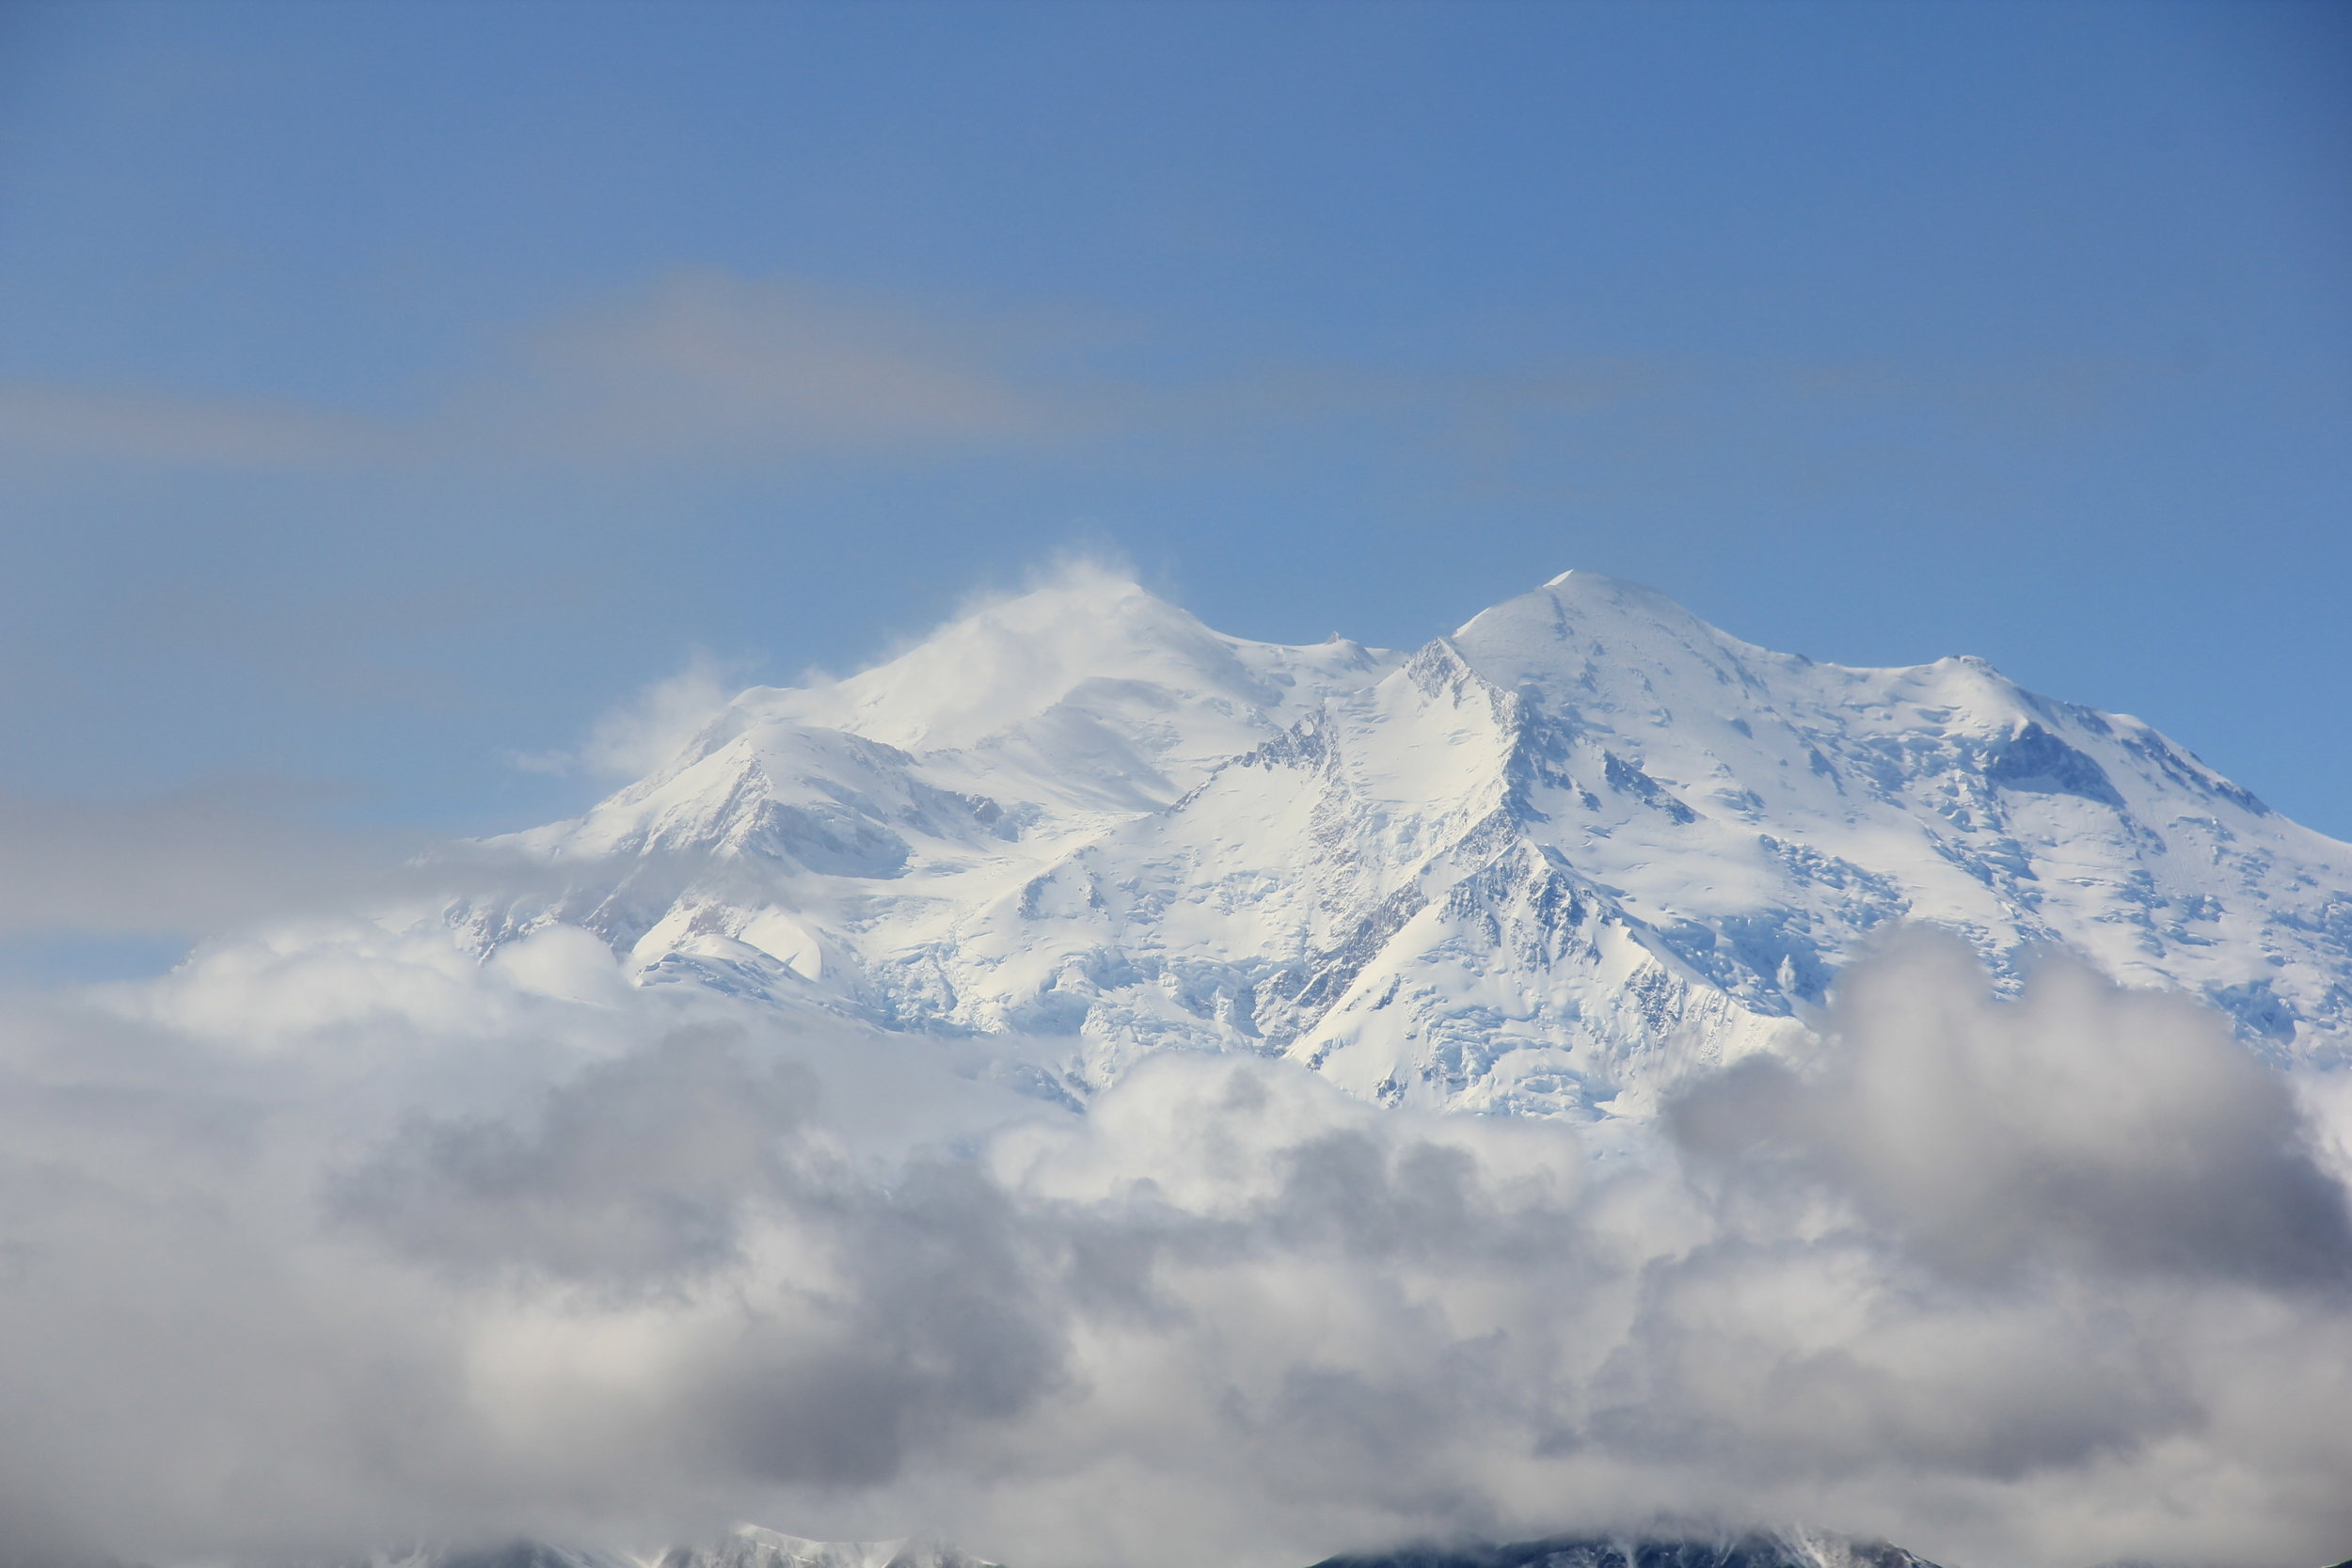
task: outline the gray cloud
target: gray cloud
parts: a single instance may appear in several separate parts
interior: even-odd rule
[[[1970,994],[1976,960],[1958,941],[1915,931],[1890,960],[1853,972],[1831,1021],[1832,1047],[1809,1074],[1776,1059],[1752,1058],[1682,1099],[1668,1118],[1682,1146],[1720,1171],[1730,1191],[1782,1191],[1792,1178],[1847,1203],[1925,1261],[1962,1277],[1991,1278],[2039,1265],[2122,1274],[2189,1274],[2270,1284],[2352,1282],[2352,1218],[2340,1187],[2318,1164],[2288,1082],[2234,1048],[2219,1017],[2185,997],[2121,990],[2073,960],[2051,958],[2016,1005]]]
[[[477,1117],[413,1119],[391,1144],[340,1182],[335,1206],[342,1216],[371,1227],[406,1255],[477,1275],[519,1268],[628,1291],[675,1291],[716,1266],[739,1260],[745,1209],[789,1194],[793,1177],[787,1144],[818,1099],[815,1077],[796,1065],[749,1063],[723,1033],[707,1028],[677,1032],[642,1053],[598,1064],[548,1091],[530,1122]]]
[[[598,949],[552,932],[535,957],[476,965],[429,919],[217,943],[167,980],[89,1000],[19,998],[0,1037],[0,1342],[40,1350],[0,1362],[0,1549],[161,1558],[310,1554],[523,1530],[648,1545],[751,1518],[822,1534],[881,1536],[930,1527],[1031,1568],[1289,1563],[1406,1535],[1800,1520],[1884,1535],[1957,1563],[2322,1561],[2352,1529],[2341,1409],[2352,1392],[2352,1305],[2343,1285],[2342,1138],[2194,1008],[2047,971],[2013,1004],[1943,947],[1906,945],[1851,974],[1814,1060],[1735,1067],[1674,1107],[1672,1135],[1379,1112],[1279,1064],[1180,1054],[1148,1060],[1080,1118],[987,1090],[965,1049],[597,982]]]

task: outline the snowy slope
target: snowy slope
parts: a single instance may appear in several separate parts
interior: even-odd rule
[[[901,1541],[872,1543],[835,1543],[808,1540],[746,1525],[716,1545],[675,1549],[664,1555],[654,1568],[997,1568],[949,1547]]]
[[[1122,578],[1086,572],[981,609],[893,660],[836,684],[745,691],[669,766],[581,816],[504,841],[555,869],[566,891],[452,911],[481,952],[561,921],[612,944],[640,985],[694,985],[914,1029],[1057,1038],[1066,1085],[1079,1095],[1163,1046],[1287,1053],[1365,1097],[1456,1108],[1573,1114],[1635,1110],[1688,1067],[1784,1041],[1876,928],[1907,918],[1960,931],[2005,975],[2049,943],[2071,948],[2125,984],[2188,990],[2227,1009],[2252,1048],[2281,1057],[2336,1056],[2352,1037],[2352,848],[2289,823],[2141,722],[2032,695],[1973,657],[1885,671],[1823,665],[1742,644],[1645,589],[1571,572],[1412,652],[1265,645],[1220,635]]]

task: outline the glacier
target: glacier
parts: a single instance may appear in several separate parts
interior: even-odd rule
[[[908,1031],[1008,1042],[1003,1071],[1026,1093],[1078,1103],[1158,1050],[1239,1051],[1296,1060],[1362,1099],[1444,1111],[1639,1117],[1693,1071],[1801,1042],[1844,967],[1892,926],[1922,923],[1958,934],[2011,988],[2044,952],[2069,951],[2122,985],[2189,992],[2224,1011],[2249,1050],[2280,1063],[2338,1063],[2352,1037],[2352,848],[2289,821],[2141,721],[2036,695],[1970,656],[1889,670],[1840,667],[1743,643],[1645,587],[1572,570],[1413,650],[1265,644],[1218,633],[1116,572],[1081,566],[1030,592],[982,603],[899,655],[849,678],[743,690],[664,766],[573,819],[489,842],[537,869],[528,890],[465,897],[445,911],[464,945],[484,958],[560,926],[592,933],[641,988],[685,987]]]

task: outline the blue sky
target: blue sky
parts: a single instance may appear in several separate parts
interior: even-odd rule
[[[0,34],[0,791],[107,801],[265,788],[290,811],[428,832],[498,832],[572,809],[601,786],[512,765],[574,744],[610,705],[705,650],[751,680],[851,664],[1062,551],[1110,551],[1219,628],[1262,639],[1415,643],[1571,565],[1645,580],[1747,640],[1854,664],[1979,653],[2039,690],[2142,715],[2303,821],[2352,835],[2352,12],[2303,5],[20,5]]]

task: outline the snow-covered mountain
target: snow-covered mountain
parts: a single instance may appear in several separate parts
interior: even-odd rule
[[[1224,636],[1120,577],[1079,570],[1041,590],[980,607],[899,657],[843,681],[743,691],[669,764],[580,816],[501,842],[551,868],[563,892],[459,906],[451,917],[482,953],[563,922],[595,932],[642,986],[693,986],[912,1029],[1049,1040],[1041,1090],[1083,1096],[1146,1053],[1170,1046],[1287,1054],[1362,1097],[1449,1108],[1574,1115],[1639,1111],[1680,1071],[1787,1040],[1875,930],[1907,919],[1958,931],[2005,977],[2058,943],[2125,984],[2188,990],[2228,1011],[2251,1047],[2280,1059],[2339,1056],[2352,1040],[2352,848],[2289,822],[2141,721],[2033,695],[1972,657],[1899,669],[1847,669],[1743,644],[1642,587],[1569,572],[1412,651],[1277,646]]]
[[[1892,1544],[1816,1532],[1787,1531],[1709,1539],[1623,1539],[1565,1537],[1499,1545],[1460,1548],[1427,1547],[1373,1556],[1350,1556],[1327,1560],[1315,1568],[1936,1568],[1933,1564]]]
[[[675,1548],[652,1558],[605,1548],[566,1546],[526,1539],[489,1548],[423,1549],[375,1555],[366,1568],[998,1568],[947,1546],[906,1541],[847,1543],[808,1540],[756,1527],[743,1526],[715,1543]]]
[[[654,1568],[998,1568],[948,1546],[907,1541],[848,1543],[814,1541],[745,1525],[716,1544],[674,1549],[661,1557]]]
[[[1407,1547],[1391,1554],[1332,1558],[1315,1568],[1935,1568],[1934,1564],[1890,1544],[1815,1531],[1784,1531],[1734,1537],[1620,1539],[1563,1537],[1502,1545]],[[523,1541],[486,1550],[431,1551],[378,1557],[369,1568],[998,1568],[949,1547],[903,1542],[837,1543],[812,1541],[746,1525],[717,1544],[673,1549],[652,1562],[626,1554]]]

